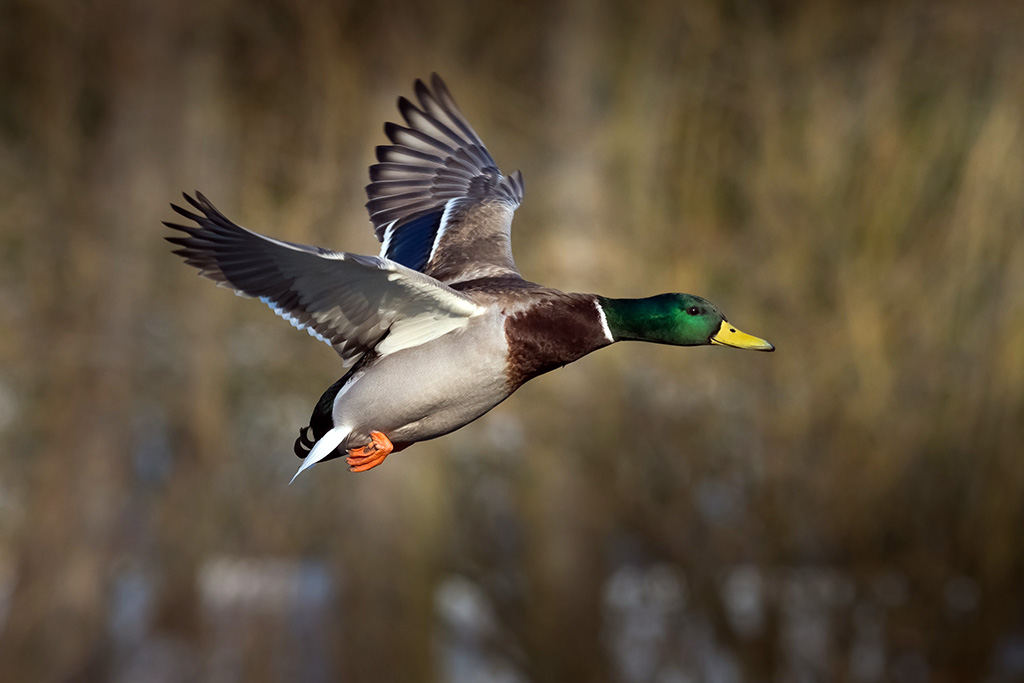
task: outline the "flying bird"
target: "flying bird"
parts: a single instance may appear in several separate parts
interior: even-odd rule
[[[414,86],[416,104],[402,96],[397,104],[405,125],[386,123],[384,131],[392,144],[376,147],[377,163],[370,167],[367,210],[381,249],[375,257],[276,240],[241,227],[224,216],[203,194],[183,195],[190,209],[171,204],[174,211],[195,225],[164,224],[181,233],[165,238],[179,247],[175,252],[203,275],[243,296],[259,298],[283,318],[334,348],[349,370],[318,399],[308,426],[301,429],[293,450],[303,460],[295,476],[316,463],[344,455],[352,472],[362,472],[380,465],[389,454],[458,429],[487,413],[529,380],[618,341],[643,341],[683,346],[718,345],[773,352],[770,342],[738,331],[710,301],[692,294],[672,293],[637,299],[616,299],[588,293],[567,293],[522,279],[513,259],[509,235],[514,213],[524,197],[524,183],[519,171],[505,176],[457,106],[444,82],[435,73],[428,84],[418,79]]]

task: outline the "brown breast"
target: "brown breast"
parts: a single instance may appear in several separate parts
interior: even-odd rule
[[[536,376],[568,364],[593,351],[611,343],[605,333],[594,296],[589,294],[565,293],[545,288],[538,288],[532,294],[530,303],[515,311],[510,311],[505,323],[505,332],[509,348],[506,370],[510,386],[516,388]]]

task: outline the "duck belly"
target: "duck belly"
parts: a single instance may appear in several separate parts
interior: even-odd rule
[[[382,431],[398,449],[415,442],[439,437],[463,426],[483,415],[511,394],[506,372],[507,345],[499,326],[497,335],[487,330],[458,330],[420,346],[395,352],[381,358],[353,378],[339,393],[334,405],[334,426],[351,430],[341,447],[347,449],[366,445],[370,440],[370,431]]]

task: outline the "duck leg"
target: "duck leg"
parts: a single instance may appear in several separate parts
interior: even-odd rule
[[[372,440],[367,446],[349,449],[346,461],[352,472],[362,472],[373,468],[382,463],[388,454],[395,448],[386,435],[378,431],[372,431],[370,436]]]

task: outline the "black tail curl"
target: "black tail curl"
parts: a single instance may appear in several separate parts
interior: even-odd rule
[[[295,455],[302,459],[306,458],[315,444],[315,440],[310,438],[308,433],[311,427],[307,426],[299,429],[299,437],[295,440],[294,447],[294,451]]]
[[[334,427],[333,416],[333,407],[334,401],[341,388],[346,384],[356,371],[363,367],[372,354],[367,354],[350,368],[346,374],[329,387],[320,398],[315,407],[310,419],[310,425],[299,429],[299,435],[294,444],[294,451],[297,456],[303,459],[309,454],[316,442]],[[332,459],[339,456],[339,452],[335,452],[323,460]]]

